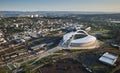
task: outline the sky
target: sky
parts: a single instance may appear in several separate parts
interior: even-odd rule
[[[106,12],[120,12],[120,0],[0,0],[0,11],[91,11]]]

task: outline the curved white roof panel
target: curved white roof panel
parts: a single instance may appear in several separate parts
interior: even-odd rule
[[[72,40],[71,43],[87,43],[93,41],[97,40],[96,39],[94,36],[89,35],[85,37],[80,39]]]
[[[63,41],[65,42],[71,38],[73,34],[74,36],[75,32],[71,32],[66,34],[63,36]]]
[[[89,34],[85,31],[83,30],[78,30],[74,33],[76,34],[80,34],[83,33],[87,35]]]
[[[85,40],[83,41],[87,40],[86,41],[90,38],[93,37],[88,35],[88,33],[83,30],[77,30],[76,32],[72,32],[68,33],[63,36],[63,40],[64,42],[68,41],[72,36],[73,38],[73,35],[78,34],[83,34],[83,33],[89,36],[87,36],[88,37],[82,38],[81,37],[82,41]],[[78,39],[77,38],[77,40],[78,40]]]

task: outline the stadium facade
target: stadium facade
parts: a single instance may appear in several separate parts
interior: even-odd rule
[[[96,37],[93,36],[88,34],[86,31],[82,30],[76,30],[78,31],[68,33],[64,35],[62,40],[60,44],[61,47],[63,47],[63,49],[93,49],[98,47],[98,42],[96,38]]]

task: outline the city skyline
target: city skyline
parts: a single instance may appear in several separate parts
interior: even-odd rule
[[[119,6],[120,0],[0,0],[0,11],[91,11],[106,12],[120,12],[120,4]]]

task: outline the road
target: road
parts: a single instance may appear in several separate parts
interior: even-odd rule
[[[32,64],[33,64],[42,58],[50,55],[54,54],[54,52],[56,52],[60,50],[61,50],[63,49],[59,47],[55,47],[55,48],[49,50],[43,53],[38,56],[38,59],[35,60]]]

